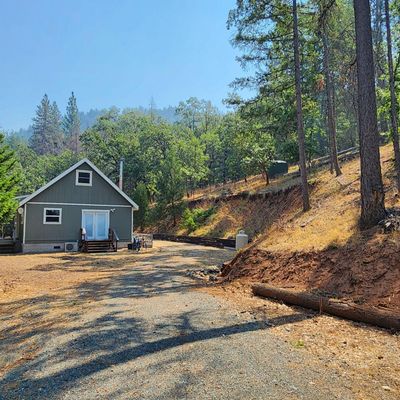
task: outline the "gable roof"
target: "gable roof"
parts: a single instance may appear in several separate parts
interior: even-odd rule
[[[130,203],[135,210],[139,209],[138,205],[126,194],[116,185],[103,173],[89,160],[86,158],[84,158],[50,181],[47,184],[40,188],[30,195],[24,198],[20,201],[19,206],[20,207],[22,206],[54,184],[60,180],[68,174],[76,169],[80,166],[85,163],[87,164],[102,178],[116,191]]]

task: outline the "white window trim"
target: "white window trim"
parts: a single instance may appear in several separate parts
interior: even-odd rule
[[[43,224],[58,225],[62,224],[62,208],[44,208],[43,215]],[[47,222],[46,219],[46,211],[48,210],[58,210],[60,213],[59,218],[59,222]]]
[[[75,181],[76,186],[92,186],[92,171],[90,170],[85,170],[77,169],[76,172],[76,183]],[[79,174],[80,172],[89,173],[90,179],[90,183],[80,183],[79,180]]]

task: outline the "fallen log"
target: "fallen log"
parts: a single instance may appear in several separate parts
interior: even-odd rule
[[[252,287],[253,294],[263,297],[271,298],[282,301],[287,304],[299,306],[346,319],[373,325],[396,331],[400,331],[400,314],[391,313],[391,312],[370,307],[360,306],[353,304],[345,303],[338,300],[309,293],[293,291],[274,287],[264,284],[254,284]]]

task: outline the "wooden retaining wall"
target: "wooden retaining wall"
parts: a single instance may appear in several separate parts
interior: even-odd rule
[[[212,201],[217,204],[219,202],[224,201],[228,201],[240,199],[253,201],[259,199],[264,200],[268,198],[273,198],[273,197],[288,193],[296,187],[300,187],[300,183],[296,183],[284,189],[269,192],[257,193],[252,193],[248,191],[244,191],[239,193],[213,197],[201,198],[193,200],[188,200],[187,203],[188,207],[191,208],[206,201]]]
[[[212,238],[208,237],[183,236],[183,235],[178,236],[160,233],[154,233],[153,236],[154,240],[161,240],[177,242],[182,242],[201,245],[222,248],[226,247],[235,248],[235,240],[233,239]]]

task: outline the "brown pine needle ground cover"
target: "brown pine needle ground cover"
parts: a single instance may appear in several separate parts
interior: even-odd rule
[[[267,320],[278,318],[289,318],[295,319],[300,315],[306,315],[288,326],[270,325],[270,332],[290,344],[294,352],[304,352],[312,355],[315,362],[321,362],[332,369],[333,374],[342,378],[346,387],[351,388],[353,395],[352,400],[397,400],[400,396],[400,336],[392,334],[385,330],[345,320],[295,307],[291,307],[275,301],[254,297],[246,281],[240,280],[234,280],[228,284],[209,287],[204,290],[216,296],[225,298],[236,307],[238,313],[246,313],[257,318],[263,317]],[[318,381],[311,384],[318,385]]]

